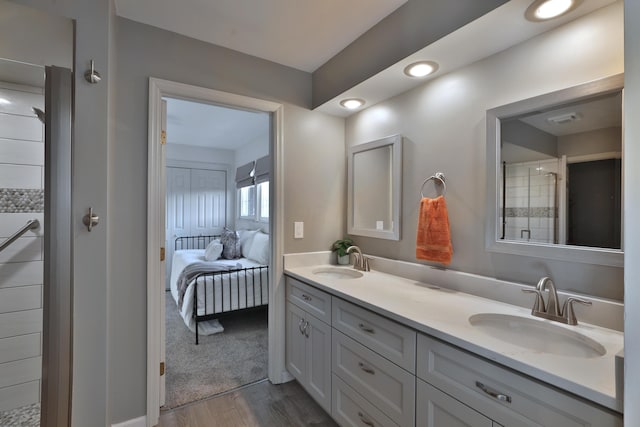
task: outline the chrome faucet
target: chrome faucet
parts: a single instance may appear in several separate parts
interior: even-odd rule
[[[541,295],[548,288],[548,297],[545,312],[554,316],[561,316],[560,310],[558,306],[558,300],[557,291],[553,282],[549,277],[542,277],[539,281],[536,287],[536,291],[540,291]]]
[[[530,293],[536,293],[536,298],[531,313],[534,316],[571,325],[577,325],[577,320],[573,306],[573,303],[579,303],[584,305],[591,306],[592,302],[574,297],[569,297],[565,302],[561,310],[559,308],[557,291],[553,282],[549,277],[542,277],[539,281],[535,289],[523,289],[523,292]],[[547,303],[545,305],[543,293],[546,289],[548,293]]]
[[[354,252],[354,263],[353,265],[354,269],[364,271],[370,271],[369,259],[362,254],[361,249],[357,246],[351,246],[346,250],[347,254]]]

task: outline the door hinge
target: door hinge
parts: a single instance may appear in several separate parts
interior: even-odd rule
[[[163,376],[165,373],[165,362],[161,362],[160,365],[160,376]]]
[[[160,250],[160,261],[165,261],[165,247],[161,247]]]
[[[161,143],[162,145],[166,144],[166,130],[162,130],[161,133]]]

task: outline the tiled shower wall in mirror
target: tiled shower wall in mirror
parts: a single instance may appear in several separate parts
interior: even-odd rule
[[[506,193],[504,214],[506,218],[505,235],[505,240],[518,240],[542,243],[558,243],[558,208],[559,194],[558,179],[563,179],[558,174],[558,158],[553,160],[507,164],[504,172],[506,177],[505,182]]]
[[[39,219],[40,229],[29,231],[0,253],[0,425],[31,425],[7,418],[21,416],[30,411],[37,411],[40,400],[40,389],[42,354],[43,247],[44,209],[44,127],[34,113],[32,107],[44,110],[44,98],[42,89],[0,82],[0,243],[5,240],[32,219]],[[17,408],[27,408],[19,415],[9,415]]]

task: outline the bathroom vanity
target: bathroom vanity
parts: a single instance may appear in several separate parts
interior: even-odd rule
[[[592,426],[596,427],[622,426],[622,400],[616,396],[615,355],[623,348],[623,333],[580,322],[577,326],[563,325],[532,317],[528,309],[375,271],[361,272],[348,267],[314,266],[286,267],[286,365],[288,370],[339,424],[345,426],[417,426],[444,427],[467,426]]]

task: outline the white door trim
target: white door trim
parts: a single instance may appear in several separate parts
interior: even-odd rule
[[[152,427],[158,423],[160,412],[159,396],[160,380],[159,373],[161,334],[164,321],[161,317],[161,303],[165,285],[161,280],[161,273],[164,266],[160,258],[160,249],[165,241],[165,196],[166,192],[165,173],[165,148],[160,144],[161,128],[161,101],[164,96],[212,103],[272,113],[272,141],[270,149],[272,156],[272,176],[270,212],[271,258],[268,320],[269,324],[269,361],[268,371],[270,382],[279,383],[290,380],[285,367],[285,301],[283,267],[283,228],[284,218],[282,152],[283,106],[278,103],[150,77],[149,82],[148,155],[147,245],[147,426]]]

